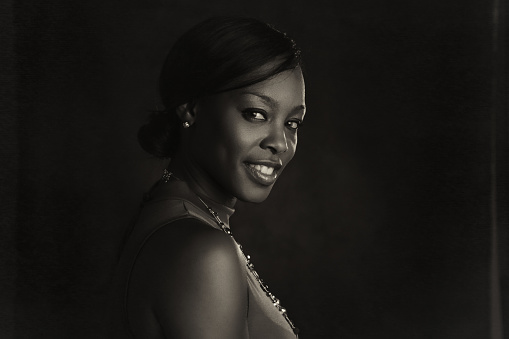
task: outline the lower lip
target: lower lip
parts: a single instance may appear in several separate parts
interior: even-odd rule
[[[251,178],[257,183],[264,186],[268,186],[273,185],[277,178],[277,172],[275,169],[271,175],[264,174],[261,172],[250,166],[246,163],[244,163],[245,166]]]

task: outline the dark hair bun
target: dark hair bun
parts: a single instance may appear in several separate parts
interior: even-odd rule
[[[178,141],[176,137],[178,133],[176,130],[178,126],[178,119],[176,115],[166,111],[158,111],[152,113],[147,124],[143,125],[138,132],[138,140],[142,148],[148,153],[160,158],[168,158],[175,154]]]

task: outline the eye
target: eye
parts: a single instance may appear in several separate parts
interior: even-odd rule
[[[291,120],[286,122],[286,126],[292,130],[295,131],[299,130],[297,129],[302,126],[302,122],[297,120]]]
[[[247,109],[242,112],[245,118],[249,120],[256,121],[263,121],[267,120],[266,117],[266,113],[263,111],[252,109]]]

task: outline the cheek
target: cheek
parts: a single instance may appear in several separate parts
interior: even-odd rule
[[[250,153],[257,144],[257,135],[253,129],[248,128],[243,124],[231,120],[227,121],[225,119],[219,123],[209,124],[200,136],[200,145],[196,145],[195,150],[201,154],[202,159],[207,159],[200,164],[216,176],[222,177],[224,173],[229,173],[227,177],[231,178],[232,171],[236,171],[239,164],[246,160]]]
[[[295,154],[297,147],[297,134],[292,134],[288,136],[287,137],[287,141],[288,149],[286,153],[285,151],[285,155],[287,158],[288,156],[287,161],[290,161],[293,157]]]
[[[223,137],[221,141],[222,143],[221,147],[222,147],[227,156],[231,157],[230,161],[243,161],[246,156],[255,148],[259,145],[260,131],[256,129],[256,126],[250,126],[242,122],[232,122],[225,125],[221,130]]]

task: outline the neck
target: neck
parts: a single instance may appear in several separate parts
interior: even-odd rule
[[[199,196],[208,199],[216,203],[224,205],[230,208],[234,208],[237,200],[236,198],[224,192],[220,186],[213,180],[211,176],[185,156],[184,154],[178,153],[171,161],[168,167],[168,170],[174,173],[176,177],[186,181],[190,189],[195,192]]]

